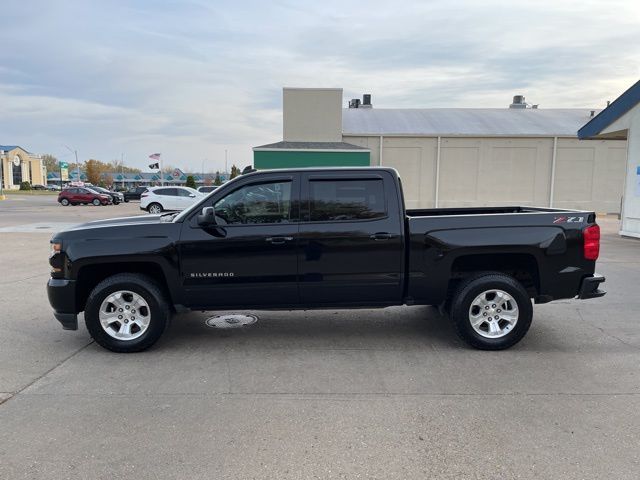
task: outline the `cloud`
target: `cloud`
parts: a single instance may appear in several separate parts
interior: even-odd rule
[[[345,88],[345,99],[372,92],[375,107],[506,107],[514,93],[526,94],[528,100],[546,107],[600,107],[637,80],[640,55],[639,7],[630,2],[472,2],[340,2],[331,0],[322,2],[138,1],[92,1],[40,2],[4,2],[0,57],[0,129],[3,142],[23,144],[33,151],[66,155],[63,144],[72,144],[82,156],[111,160],[124,152],[129,162],[144,167],[148,153],[162,151],[164,157],[184,168],[198,168],[205,157],[211,170],[223,167],[225,148],[233,160],[244,166],[252,161],[251,147],[281,139],[281,90],[283,86],[336,86]]]

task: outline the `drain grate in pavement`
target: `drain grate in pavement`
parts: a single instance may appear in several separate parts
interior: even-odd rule
[[[226,329],[239,328],[256,323],[258,319],[255,315],[245,314],[226,314],[222,315],[218,315],[208,318],[205,322],[206,325],[213,328]]]

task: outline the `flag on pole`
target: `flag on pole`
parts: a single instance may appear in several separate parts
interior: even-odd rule
[[[159,153],[155,153],[150,155],[149,154],[149,158],[153,160],[159,160],[161,154]],[[152,169],[159,169],[160,167],[159,163],[156,162],[149,165],[149,168]]]

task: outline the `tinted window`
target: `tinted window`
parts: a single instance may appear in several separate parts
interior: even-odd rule
[[[157,195],[177,196],[177,189],[173,188],[160,188],[162,189],[157,189],[152,192]]]
[[[291,213],[291,181],[286,182],[264,183],[247,185],[229,194],[215,204],[216,216],[222,219],[227,224],[260,224],[289,222]]]
[[[188,197],[189,195],[193,193],[185,189],[176,189],[178,194],[178,196],[184,197]]]
[[[365,180],[310,180],[310,201],[309,208],[311,221],[342,221],[380,218],[386,215],[385,199],[382,179],[370,179]]]
[[[200,187],[198,190],[203,193],[207,193],[211,192],[217,188],[214,186],[206,186],[204,187]]]

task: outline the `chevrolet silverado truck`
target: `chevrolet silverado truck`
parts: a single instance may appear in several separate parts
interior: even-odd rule
[[[448,314],[459,336],[472,347],[490,350],[506,349],[524,338],[532,322],[533,304],[562,299],[588,299],[605,295],[599,287],[605,279],[594,271],[599,252],[600,232],[594,212],[518,206],[470,208],[405,209],[401,180],[391,168],[308,168],[251,172],[228,182],[181,213],[136,216],[89,222],[56,234],[51,238],[51,277],[48,282],[48,297],[56,318],[66,330],[78,329],[78,314],[82,312],[89,334],[102,346],[116,352],[138,352],[152,346],[166,329],[172,313],[193,310],[316,309],[379,308],[397,305],[434,305]]]

